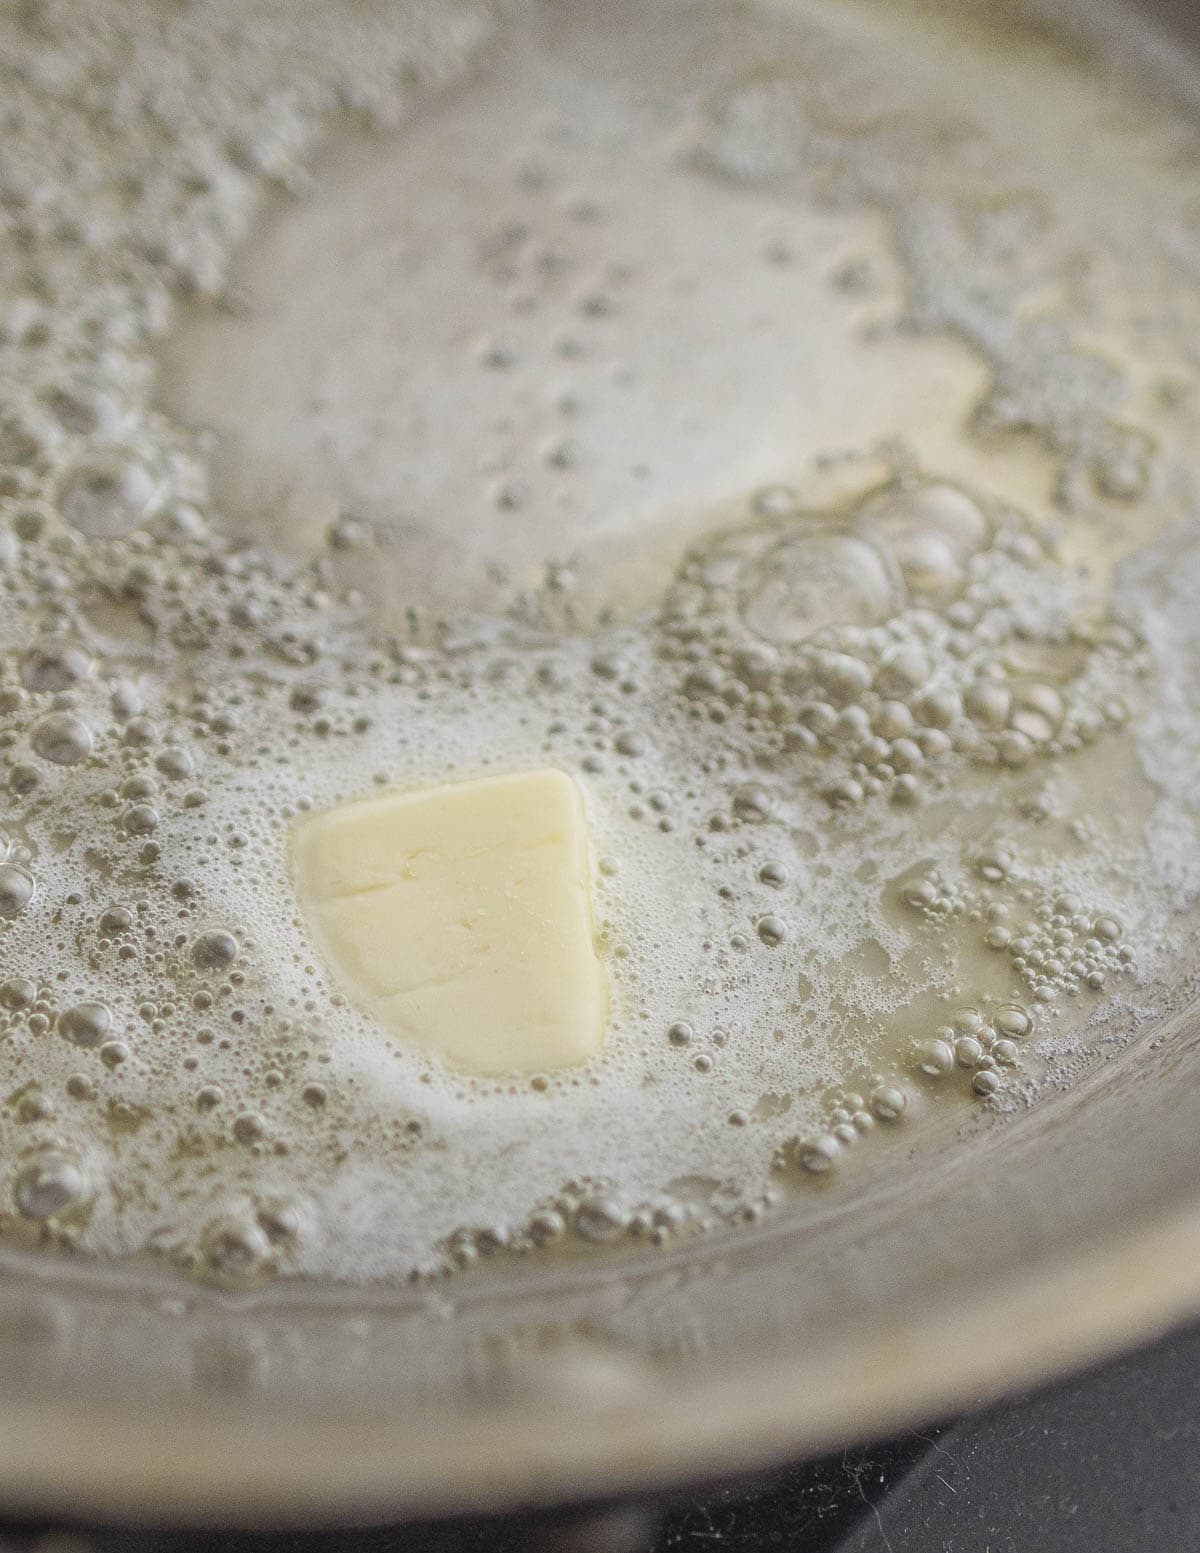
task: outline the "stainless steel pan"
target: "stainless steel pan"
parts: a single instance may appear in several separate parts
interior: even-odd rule
[[[297,1522],[508,1506],[667,1484],[799,1455],[965,1406],[1148,1337],[1200,1308],[1200,997],[1196,992],[1170,1018],[1081,1085],[966,1142],[920,1155],[868,1189],[832,1189],[765,1225],[659,1257],[520,1271],[431,1291],[373,1297],[282,1286],[242,1297],[121,1272],[6,1255],[0,1265],[0,1496],[6,1505],[124,1518]],[[1157,0],[1164,16],[1200,35],[1190,0]],[[1118,13],[1093,11],[1093,23],[1119,27]]]

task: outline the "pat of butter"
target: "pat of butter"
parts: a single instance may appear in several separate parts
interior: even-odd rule
[[[481,1074],[552,1069],[585,1061],[604,1041],[608,1010],[607,981],[594,946],[585,812],[581,792],[570,775],[546,769],[403,794],[395,793],[346,804],[304,822],[296,837],[295,870],[299,899],[326,960],[354,1002],[396,1035],[462,1069]]]

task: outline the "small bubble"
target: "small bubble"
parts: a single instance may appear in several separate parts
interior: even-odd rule
[[[885,696],[907,696],[926,683],[931,672],[928,658],[920,648],[910,645],[900,645],[885,653],[875,677],[875,688]]]
[[[258,1281],[273,1270],[273,1249],[269,1239],[260,1225],[252,1221],[224,1220],[210,1226],[203,1237],[201,1250],[204,1272],[215,1281],[234,1287]]]
[[[35,766],[24,763],[18,763],[12,767],[9,777],[9,786],[14,793],[24,796],[32,792],[41,784],[42,778],[41,773]]]
[[[158,826],[159,820],[158,812],[151,804],[137,803],[129,806],[121,815],[121,826],[130,834],[139,835],[151,832]]]
[[[127,682],[120,682],[111,690],[110,705],[113,716],[118,722],[124,722],[140,713],[143,709],[141,699],[135,687]]]
[[[989,678],[981,678],[969,685],[963,695],[963,705],[968,715],[973,721],[987,729],[1000,729],[1007,724],[1012,702],[1011,692],[1003,682]]]
[[[111,1027],[113,1015],[104,1003],[88,1001],[75,1004],[59,1015],[57,1026],[59,1033],[74,1044],[83,1047],[95,1047],[101,1043]]]
[[[850,703],[838,719],[844,731],[855,736],[867,734],[870,727],[869,713],[856,702],[870,688],[871,674],[867,665],[858,658],[847,653],[824,653],[818,662],[817,674],[821,684],[835,702]]]
[[[800,513],[801,505],[796,491],[786,485],[768,485],[755,492],[751,500],[751,506],[755,516],[776,520],[784,520],[796,517]]]
[[[825,1134],[799,1146],[797,1150],[797,1160],[804,1170],[813,1174],[823,1174],[828,1172],[833,1166],[841,1152],[841,1144],[832,1134]]]
[[[1016,729],[1012,729],[1001,733],[996,746],[1001,763],[1011,768],[1018,768],[1026,765],[1033,754],[1033,744],[1027,735]]]
[[[205,931],[194,940],[191,950],[192,961],[199,968],[209,970],[224,969],[235,961],[239,952],[239,946],[235,937],[227,931],[219,929]]]
[[[770,818],[772,811],[770,796],[763,787],[753,784],[746,784],[736,790],[733,797],[733,810],[736,817],[744,822],[761,823]]]
[[[717,664],[705,663],[692,668],[684,679],[683,686],[685,694],[695,697],[703,697],[718,694],[725,683],[725,673]]]
[[[125,726],[124,739],[125,743],[135,746],[146,746],[154,742],[157,737],[157,728],[153,721],[147,717],[139,715],[130,718]]]
[[[1032,1020],[1026,1011],[1018,1005],[1007,1005],[1000,1008],[993,1017],[993,1023],[1000,1035],[1013,1039],[1019,1039],[1028,1035],[1032,1027]]]
[[[265,1122],[261,1116],[252,1112],[243,1112],[235,1118],[232,1127],[233,1136],[238,1143],[250,1144],[262,1139],[265,1133]]]
[[[284,1244],[294,1241],[299,1237],[303,1224],[303,1216],[300,1208],[293,1202],[281,1200],[263,1205],[258,1212],[258,1222],[272,1244]]]
[[[920,878],[910,882],[904,886],[902,893],[903,898],[906,904],[915,909],[926,909],[934,904],[937,898],[937,890],[933,883],[927,878]]]
[[[93,735],[84,721],[71,713],[51,713],[35,724],[30,738],[33,751],[42,758],[59,765],[76,765],[88,757],[93,747]]]
[[[914,709],[918,720],[927,726],[936,729],[945,729],[955,722],[962,710],[961,700],[956,690],[936,688],[924,692],[916,701]]]
[[[370,531],[367,525],[353,516],[343,515],[334,521],[329,527],[326,533],[327,544],[334,550],[349,551],[359,548],[366,543],[370,536]]]
[[[575,1216],[575,1231],[582,1239],[594,1243],[606,1243],[617,1239],[625,1232],[628,1217],[616,1200],[608,1195],[597,1194],[586,1198],[579,1204]]]
[[[23,682],[30,690],[41,693],[66,691],[83,681],[92,671],[92,660],[84,648],[71,642],[50,638],[36,642],[25,654],[22,660],[21,673]]]
[[[39,1092],[29,1092],[21,1098],[18,1109],[18,1118],[23,1124],[47,1119],[53,1116],[54,1110],[48,1098]]]
[[[823,789],[822,795],[833,808],[849,808],[863,801],[865,794],[862,784],[853,778],[844,778]]]
[[[561,1238],[566,1230],[566,1222],[561,1213],[551,1209],[536,1212],[529,1221],[529,1234],[534,1244],[540,1247],[548,1245]]]
[[[156,768],[170,780],[179,780],[189,778],[194,772],[194,762],[190,754],[185,750],[177,747],[170,746],[163,749],[156,759]]]
[[[1065,716],[1065,708],[1061,697],[1053,687],[1038,682],[1019,687],[1014,695],[1011,726],[1036,744],[1044,744],[1054,738]]]
[[[48,1220],[63,1212],[82,1198],[86,1190],[86,1180],[78,1164],[59,1153],[46,1153],[26,1165],[17,1176],[14,1193],[18,1209],[26,1218],[38,1221]]]
[[[13,864],[0,864],[0,918],[11,918],[20,914],[28,905],[33,898],[35,887],[33,879],[22,869]]]
[[[17,1011],[30,1007],[35,1001],[37,994],[36,985],[28,979],[19,977],[6,980],[0,987],[0,1005],[10,1010]]]
[[[872,1090],[870,1097],[870,1108],[874,1116],[883,1121],[894,1121],[900,1119],[907,1107],[908,1099],[903,1089],[895,1085],[885,1085]]]
[[[58,502],[66,520],[83,533],[102,538],[118,537],[144,524],[152,514],[158,493],[158,484],[143,464],[132,455],[115,453],[93,456],[69,471],[59,484]]]
[[[955,1050],[951,1044],[943,1040],[934,1038],[923,1043],[917,1048],[916,1057],[918,1066],[922,1072],[930,1076],[941,1076],[951,1071],[955,1064]]]
[[[741,612],[743,621],[757,636],[781,646],[798,643],[826,628],[840,626],[871,626],[889,618],[900,604],[900,582],[888,560],[872,545],[850,534],[817,532],[783,538],[748,569],[743,588]]]
[[[757,929],[758,935],[762,942],[772,947],[777,946],[787,938],[787,928],[782,919],[773,915],[767,915],[760,918],[757,923]]]

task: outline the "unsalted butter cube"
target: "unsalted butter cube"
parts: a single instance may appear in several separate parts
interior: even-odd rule
[[[602,1045],[608,1014],[607,982],[594,942],[585,811],[579,785],[562,771],[545,769],[348,803],[304,822],[296,836],[295,873],[299,898],[325,959],[353,1001],[406,1042],[437,1054],[453,1067],[480,1074],[545,1070],[583,1062]]]

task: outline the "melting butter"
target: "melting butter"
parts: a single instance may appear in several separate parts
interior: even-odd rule
[[[351,802],[305,822],[296,839],[296,879],[300,899],[325,958],[354,1001],[390,1032],[464,1070],[480,1074],[539,1071],[578,1064],[597,1052],[605,1036],[608,1008],[607,981],[595,948],[590,895],[587,832],[582,794],[573,779],[561,771],[546,769]]]

